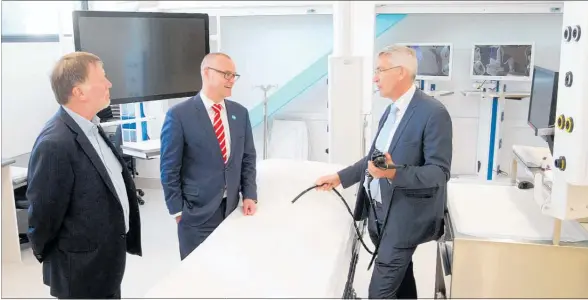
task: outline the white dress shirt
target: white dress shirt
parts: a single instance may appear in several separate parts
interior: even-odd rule
[[[226,106],[224,98],[219,104],[221,104],[222,108],[220,112],[221,122],[222,122],[225,135],[225,141],[227,157],[227,161],[230,157],[231,143],[228,116],[226,110]],[[215,112],[212,107],[216,103],[213,101],[202,92],[199,93],[208,114],[210,118],[211,123],[214,128],[214,122]],[[226,186],[224,191],[223,198],[227,196]],[[173,215],[173,217],[181,216],[181,212],[177,212],[179,213]]]

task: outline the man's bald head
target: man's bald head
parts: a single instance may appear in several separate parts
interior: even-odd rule
[[[203,83],[203,91],[208,97],[215,101],[220,101],[230,96],[232,88],[235,82],[240,77],[236,72],[236,67],[229,55],[222,53],[211,53],[205,56],[201,64],[201,72]]]
[[[231,57],[229,55],[222,53],[217,53],[210,53],[205,56],[202,61],[201,66],[201,71],[203,71],[208,67],[214,67],[218,60],[223,59],[232,61]]]

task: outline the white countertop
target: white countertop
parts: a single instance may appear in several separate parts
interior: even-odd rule
[[[549,241],[553,239],[554,218],[543,214],[533,198],[533,189],[521,190],[514,186],[506,185],[469,182],[450,182],[448,189],[448,208],[455,226],[459,233],[476,237],[540,241]],[[561,242],[567,242],[588,241],[588,231],[578,221],[562,221]]]

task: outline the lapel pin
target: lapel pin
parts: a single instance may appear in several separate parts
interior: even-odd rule
[[[236,119],[235,115],[233,115],[231,116],[233,120],[237,120]]]

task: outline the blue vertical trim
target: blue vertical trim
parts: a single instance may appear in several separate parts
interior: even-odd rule
[[[425,90],[425,80],[420,80],[420,88],[421,90]]]
[[[487,180],[493,180],[493,167],[495,152],[494,154],[496,135],[497,117],[498,101],[499,97],[493,97],[492,101],[491,120],[490,134],[489,149],[488,159],[487,174]],[[499,93],[499,82],[496,82],[496,92]]]
[[[147,131],[147,123],[148,122],[144,121],[142,123],[141,121],[142,133],[142,140],[147,140],[149,139]],[[144,108],[144,103],[140,103],[140,118],[144,118],[145,117]]]

